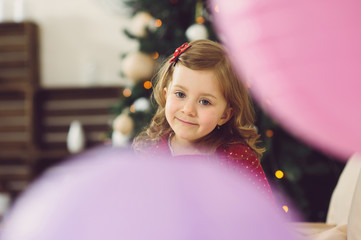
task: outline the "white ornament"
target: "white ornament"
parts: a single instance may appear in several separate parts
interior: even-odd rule
[[[121,133],[124,135],[130,136],[132,133],[134,129],[134,122],[132,118],[126,113],[122,113],[115,118],[113,122],[113,130]]]
[[[130,28],[128,28],[128,31],[133,35],[140,38],[143,37],[145,37],[147,34],[147,30],[152,23],[153,25],[153,18],[149,13],[145,12],[138,12],[133,18],[131,22]]]
[[[137,99],[134,103],[134,110],[137,112],[147,111],[150,110],[150,105],[151,107],[150,103],[149,99],[148,99],[144,97]]]
[[[186,36],[189,41],[193,41],[201,39],[207,39],[209,35],[208,36],[208,31],[206,27],[202,24],[192,24],[186,31]]]
[[[148,54],[147,54],[140,52],[132,52],[134,53],[130,53],[123,59],[122,64],[122,71],[123,73],[127,78],[132,80],[136,82],[143,80],[147,80],[152,77],[153,73],[154,73],[155,63],[152,57]]]
[[[118,131],[113,131],[112,136],[112,145],[118,147],[124,147],[129,145],[130,141],[130,137],[129,135],[125,135]]]
[[[132,119],[128,114],[128,113],[124,112],[116,117],[113,122],[113,126],[112,141],[113,146],[127,146],[128,144],[134,129],[134,123]]]
[[[67,148],[70,153],[78,153],[82,151],[85,147],[85,137],[84,132],[82,126],[80,122],[76,120],[75,120],[70,123],[69,131],[67,137]]]

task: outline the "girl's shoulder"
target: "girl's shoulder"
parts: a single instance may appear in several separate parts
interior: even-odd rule
[[[237,142],[239,143],[232,143],[224,144],[220,146],[217,148],[217,152],[223,152],[230,155],[251,156],[253,155],[257,157],[257,156],[256,152],[245,143],[241,142]]]
[[[245,143],[233,143],[229,144],[225,144],[217,148],[217,154],[221,164],[227,167],[235,170],[248,180],[251,185],[255,185],[260,192],[267,198],[274,201],[271,189],[268,182],[265,174],[255,151]]]
[[[228,162],[236,162],[243,165],[244,164],[256,167],[260,164],[260,162],[255,151],[251,148],[245,143],[240,142],[238,143],[231,143],[222,145],[216,149],[217,156],[224,160]]]

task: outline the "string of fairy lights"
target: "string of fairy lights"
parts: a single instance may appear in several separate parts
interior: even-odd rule
[[[281,180],[282,179],[283,179],[285,175],[283,171],[280,170],[276,170],[275,172],[275,176],[276,178]],[[289,207],[287,205],[283,205],[282,207],[285,212],[287,213],[289,211]]]
[[[277,179],[281,180],[285,177],[285,173],[281,170],[279,169],[275,171],[274,174]],[[265,133],[266,137],[271,138],[274,136],[274,131],[270,129],[267,129]],[[282,209],[283,209],[285,213],[288,213],[289,209],[289,206],[285,204],[282,205]]]

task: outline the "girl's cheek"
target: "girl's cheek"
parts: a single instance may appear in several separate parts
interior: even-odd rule
[[[168,102],[168,112],[173,112],[177,111],[180,107],[179,101],[178,103],[176,100],[172,99]]]
[[[167,102],[168,100],[169,104],[173,104],[171,105],[176,104],[176,100],[174,96],[170,95],[167,97]]]

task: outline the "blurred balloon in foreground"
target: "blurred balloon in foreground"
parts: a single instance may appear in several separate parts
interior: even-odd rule
[[[230,49],[230,53],[240,74],[246,77],[251,90],[262,107],[284,126],[297,136],[324,151],[346,160],[355,152],[361,152],[361,113],[359,105],[361,101],[361,26],[361,1],[355,0],[305,0],[301,1],[273,0],[258,1],[250,0],[212,0],[216,26],[225,43]]]
[[[21,197],[5,220],[2,231],[2,240],[43,240],[102,239],[106,240],[119,239],[190,240],[251,239],[267,239],[288,240],[292,239],[280,216],[276,213],[273,204],[265,200],[250,186],[244,183],[240,178],[212,165],[192,159],[188,161],[179,161],[144,159],[138,159],[130,153],[113,149],[99,149],[82,155],[78,158],[50,170],[42,177]]]

